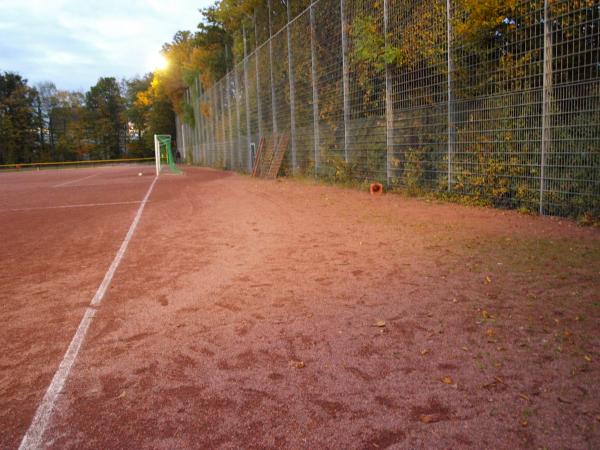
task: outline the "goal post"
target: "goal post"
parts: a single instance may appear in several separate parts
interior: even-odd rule
[[[163,165],[169,169],[170,173],[177,174],[181,174],[181,171],[176,167],[175,160],[172,153],[171,140],[171,135],[154,135],[155,159],[156,173],[157,177],[161,172],[163,168]]]

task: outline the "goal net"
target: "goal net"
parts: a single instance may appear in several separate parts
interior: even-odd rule
[[[171,142],[171,135],[154,135],[156,171],[156,174],[158,175],[164,170],[174,174],[180,174],[181,172],[176,166],[172,151]]]

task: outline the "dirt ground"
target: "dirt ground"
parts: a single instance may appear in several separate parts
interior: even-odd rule
[[[96,315],[43,438],[49,448],[600,448],[600,230],[580,227],[567,220],[417,200],[390,194],[375,198],[364,192],[295,181],[266,181],[214,170],[187,168],[182,176],[162,176],[155,186],[130,246]],[[0,324],[0,448],[17,448],[83,314],[131,223],[138,204],[153,178],[107,170],[99,175],[52,190],[47,187],[56,180],[35,179],[33,174],[0,174],[1,309]],[[97,207],[12,211],[16,204],[57,204],[68,202],[124,202]]]

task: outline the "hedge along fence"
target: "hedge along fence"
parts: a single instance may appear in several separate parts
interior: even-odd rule
[[[418,191],[433,191],[470,197],[495,206],[525,209],[551,215],[600,215],[600,5],[594,0],[552,0],[480,2],[471,0],[317,0],[293,19],[288,9],[288,23],[270,37],[236,65],[232,71],[205,91],[197,79],[185,96],[194,118],[178,123],[180,150],[192,163],[248,172],[252,167],[252,147],[263,137],[277,131],[290,133],[290,143],[283,169],[289,175],[312,175],[338,181],[380,181],[390,187],[405,187]],[[260,28],[255,21],[254,29],[243,29],[246,49]]]

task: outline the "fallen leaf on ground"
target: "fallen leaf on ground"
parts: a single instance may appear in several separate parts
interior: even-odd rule
[[[447,376],[446,376],[441,379],[441,381],[445,384],[453,384],[453,381],[451,377]]]
[[[431,423],[438,422],[440,419],[439,415],[433,414],[421,414],[419,418],[420,421],[424,423]]]
[[[431,351],[428,349],[422,349],[420,352],[420,354],[424,356],[425,355],[426,355]]]
[[[587,355],[585,355],[584,358],[586,361],[591,362],[592,360],[591,356]]]
[[[486,330],[486,334],[488,337],[492,337],[496,334],[495,333],[493,329],[490,329]]]
[[[488,312],[489,311],[484,310],[481,313],[481,314],[484,319],[489,319],[494,317]]]
[[[119,399],[124,398],[126,395],[126,391],[122,391],[122,393],[116,398]]]
[[[305,363],[302,361],[290,361],[289,365],[294,368],[300,369],[305,368]]]
[[[486,281],[487,283],[491,283],[492,281],[492,279],[488,276],[486,276]]]
[[[379,320],[375,322],[374,326],[379,327],[384,327],[386,326],[386,322],[383,320]]]
[[[494,381],[493,381],[482,386],[484,388],[489,389],[489,388],[497,386],[499,384],[505,384],[503,380],[500,378],[495,376]]]
[[[523,427],[527,427],[528,425],[528,421],[526,420],[524,421],[522,421],[521,424]]]

